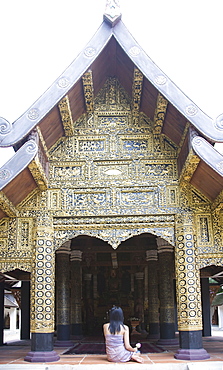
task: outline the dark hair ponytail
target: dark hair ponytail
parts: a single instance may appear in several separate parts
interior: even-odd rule
[[[124,318],[122,309],[119,307],[113,306],[111,310],[109,311],[109,315],[110,323],[109,328],[108,328],[111,334],[115,334],[120,332],[121,331],[121,327],[122,325],[124,329],[124,323],[123,325]]]

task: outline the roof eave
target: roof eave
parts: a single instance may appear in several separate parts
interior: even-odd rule
[[[9,183],[30,164],[33,159],[36,155],[38,151],[38,147],[36,143],[33,139],[26,141],[22,146],[14,155],[14,156],[5,163],[0,169],[0,190],[2,190]]]
[[[194,136],[191,141],[192,147],[195,153],[207,164],[216,172],[220,175],[223,176],[223,155],[221,154],[204,138],[198,135],[194,135]]]

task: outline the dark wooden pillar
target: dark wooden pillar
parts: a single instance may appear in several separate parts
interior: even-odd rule
[[[54,346],[65,347],[72,346],[72,342],[70,339],[70,245],[71,241],[67,241],[57,252],[56,257],[56,306],[57,328],[57,339]]]
[[[209,278],[202,278],[201,281],[201,288],[202,308],[202,316],[203,330],[202,332],[203,336],[211,336],[211,328],[210,309],[210,302],[209,283]]]
[[[158,253],[159,269],[159,289],[160,311],[160,336],[159,343],[164,345],[165,344],[171,344],[178,343],[178,341],[175,337],[175,315],[174,292],[174,283],[173,285],[174,269],[173,247],[168,242],[161,238],[157,238]]]
[[[22,281],[21,292],[21,329],[20,336],[21,340],[31,339],[30,338],[30,281]]]
[[[71,334],[74,339],[82,337],[83,330],[82,329],[82,317],[81,307],[82,279],[82,271],[81,267],[82,255],[82,251],[78,250],[72,250],[71,253]]]

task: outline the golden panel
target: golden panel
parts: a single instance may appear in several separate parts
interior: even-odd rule
[[[8,229],[9,225],[9,219],[3,219],[1,220],[0,221],[0,237],[7,238]]]
[[[133,123],[136,124],[137,124],[139,119],[139,111],[140,107],[142,90],[143,82],[143,75],[135,66],[134,71],[133,81],[132,88],[132,105]]]
[[[48,185],[48,180],[46,176],[42,166],[37,156],[32,161],[28,166],[29,169],[32,174],[33,178],[34,178],[36,183],[40,190],[46,190]]]
[[[178,187],[176,186],[167,186],[166,188],[167,196],[166,194],[167,200],[167,205],[173,207],[179,207],[179,194]]]
[[[200,254],[213,252],[213,237],[212,222],[211,215],[209,214],[196,214],[196,228],[197,232],[196,233],[197,237],[198,249],[198,253]]]
[[[2,273],[15,270],[15,269],[19,269],[23,271],[30,272],[31,272],[31,263],[32,265],[31,259],[15,259],[13,260],[9,258],[10,259],[4,259],[3,262],[0,258],[0,270]]]
[[[32,234],[33,220],[30,218],[19,218],[18,221],[18,249],[20,249],[24,252],[26,253],[28,252],[31,257],[32,243]]]
[[[157,102],[156,108],[154,116],[154,126],[153,130],[154,134],[159,135],[161,134],[162,129],[165,118],[168,102],[160,93],[158,93]]]
[[[52,211],[60,210],[62,206],[61,203],[61,190],[59,189],[48,190],[48,206],[49,210],[54,210]]]
[[[60,112],[62,123],[64,128],[65,136],[73,136],[74,132],[73,125],[72,113],[70,108],[70,104],[68,95],[67,95],[59,102],[58,107]]]
[[[1,209],[7,216],[12,217],[17,216],[18,214],[18,212],[16,208],[13,204],[6,196],[1,190],[0,192],[0,207]]]
[[[192,150],[191,150],[188,155],[183,168],[181,172],[180,178],[180,182],[184,187],[184,183],[189,183],[200,161],[200,159],[197,155],[196,156]]]
[[[0,254],[7,249],[7,239],[2,239],[1,237],[0,242]]]
[[[92,113],[94,110],[94,93],[93,82],[92,71],[88,71],[82,76],[83,88],[84,92],[85,102],[87,113]]]

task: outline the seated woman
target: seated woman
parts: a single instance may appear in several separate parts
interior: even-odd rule
[[[143,358],[136,352],[138,351],[137,347],[133,348],[130,344],[129,339],[129,327],[123,324],[124,318],[122,309],[119,307],[114,307],[109,311],[109,316],[110,322],[103,325],[103,329],[105,338],[107,359],[113,362],[126,362],[132,360],[136,361],[143,364]]]

